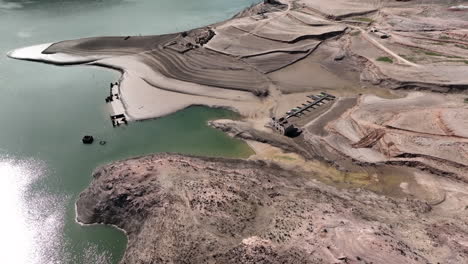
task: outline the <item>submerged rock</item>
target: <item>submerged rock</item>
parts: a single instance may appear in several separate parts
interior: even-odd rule
[[[87,135],[83,137],[82,140],[83,144],[92,144],[94,140],[93,136]]]

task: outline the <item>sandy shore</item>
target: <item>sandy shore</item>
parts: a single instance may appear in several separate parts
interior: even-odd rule
[[[56,53],[52,54],[47,54],[43,52],[50,47],[55,43],[47,43],[43,44],[32,46],[16,49],[7,53],[8,57],[16,59],[34,61],[53,64],[58,65],[72,65],[85,64],[90,62],[99,60],[105,58],[105,56],[97,55],[86,56],[82,56],[61,52]]]
[[[447,32],[458,32],[456,28],[467,26],[463,13],[449,13],[440,5],[417,6],[410,3],[389,3],[377,5],[375,1],[365,1],[343,0],[335,3],[322,3],[304,0],[300,1],[283,0],[262,3],[244,11],[230,20],[186,32],[154,36],[108,37],[85,38],[35,46],[16,50],[8,54],[12,58],[38,61],[60,65],[91,64],[120,70],[123,74],[121,92],[122,104],[114,112],[124,112],[131,121],[154,118],[169,114],[192,105],[203,105],[228,108],[240,112],[243,116],[264,118],[275,114],[277,107],[288,108],[293,107],[288,94],[320,90],[326,90],[335,94],[381,93],[367,88],[361,84],[386,86],[392,88],[409,88],[454,91],[459,91],[468,87],[468,80],[465,73],[467,67],[464,58],[468,58],[468,53],[464,48],[467,44],[463,38],[452,42],[438,42],[426,33],[426,28]],[[429,19],[427,13],[445,13],[447,20]],[[381,62],[378,57],[394,58],[395,63]],[[401,19],[401,12],[413,12],[412,16]],[[391,39],[378,39],[379,34],[391,34]],[[371,22],[374,29],[381,33],[369,32]],[[427,15],[418,15],[419,11],[424,11]],[[423,60],[419,59],[421,54],[427,57]],[[411,36],[400,32],[412,32]],[[422,43],[421,49],[414,48]]]
[[[227,108],[238,112],[245,116],[249,116],[253,115],[263,102],[250,93],[241,91],[231,90],[221,93],[217,93],[216,88],[204,85],[168,78],[161,74],[153,71],[143,63],[134,60],[130,57],[120,57],[100,60],[97,65],[120,70],[123,74],[119,88],[121,104],[130,120],[141,120],[164,116],[193,105],[204,105],[217,108]]]

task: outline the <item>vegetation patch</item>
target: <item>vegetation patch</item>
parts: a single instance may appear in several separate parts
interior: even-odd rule
[[[429,51],[423,51],[424,54],[430,56],[444,56],[443,54],[435,52]]]
[[[356,36],[361,34],[361,31],[357,30],[350,33],[351,36]]]
[[[459,44],[455,44],[456,47],[464,49],[468,49],[468,46]]]
[[[381,57],[377,58],[377,61],[385,62],[389,63],[393,63],[393,60],[389,57]]]
[[[370,18],[366,17],[357,17],[355,18],[354,19],[354,20],[363,22],[372,23],[374,22],[374,20]]]
[[[457,62],[461,63],[468,64],[468,60],[448,60],[445,62]]]
[[[432,51],[421,50],[423,51],[420,51],[424,54],[429,56],[442,57],[457,59],[458,57],[458,59],[463,58],[463,57],[447,55]]]
[[[280,155],[276,155],[275,158],[285,160],[292,161],[296,160],[295,158],[288,156]]]

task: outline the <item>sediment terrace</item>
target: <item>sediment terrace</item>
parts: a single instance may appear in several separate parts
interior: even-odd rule
[[[468,137],[464,131],[468,130],[467,121],[468,113],[461,100],[456,104],[456,100],[446,100],[446,96],[424,93],[414,93],[404,98],[398,99],[385,99],[369,95],[360,97],[357,104],[339,117],[328,119],[325,125],[325,133],[316,133],[318,119],[307,125],[304,139],[322,149],[327,149],[332,152],[338,152],[340,156],[345,156],[357,162],[376,164],[399,164],[420,167],[465,181],[468,174]]]
[[[354,93],[364,84],[369,87],[377,85],[397,89],[420,89],[459,92],[466,89],[468,81],[465,71],[467,65],[466,12],[450,12],[444,4],[385,1],[369,1],[342,0],[333,2],[301,0],[284,0],[280,1],[265,1],[246,10],[229,20],[205,27],[178,33],[155,36],[99,37],[57,42],[45,48],[38,55],[23,55],[29,50],[19,50],[9,55],[13,57],[58,64],[80,64],[85,63],[117,69],[126,73],[120,88],[126,115],[132,120],[158,117],[194,104],[202,104],[233,109],[246,116],[268,116],[279,105],[287,105],[289,100],[283,95],[292,92],[314,91],[323,87],[340,95]],[[157,101],[156,97],[167,92],[174,100],[171,108],[146,100],[143,95],[128,95],[142,93],[152,89],[159,90],[149,97]],[[315,58],[321,58],[311,70],[318,74],[312,74],[302,62]],[[132,89],[136,84],[149,86],[141,89]],[[321,80],[327,75],[335,77]]]

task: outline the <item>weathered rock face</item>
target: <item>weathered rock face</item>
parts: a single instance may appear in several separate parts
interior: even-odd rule
[[[323,185],[300,173],[286,171],[275,165],[251,161],[191,157],[165,154],[159,154],[109,164],[96,170],[92,184],[81,194],[77,203],[78,220],[85,223],[101,223],[117,225],[127,231],[129,238],[127,251],[121,263],[386,263],[465,263],[468,259],[464,240],[468,234],[468,227],[457,217],[435,215],[428,204],[414,200],[394,200],[361,190],[346,191]],[[447,239],[449,233],[459,234]]]

